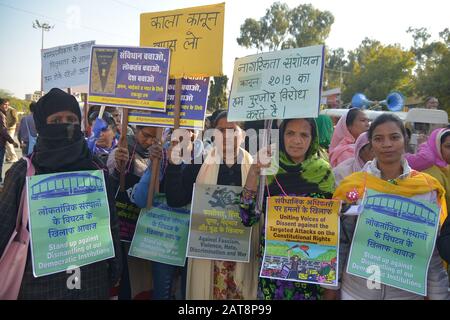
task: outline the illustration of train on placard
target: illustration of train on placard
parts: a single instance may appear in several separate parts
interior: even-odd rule
[[[103,180],[100,178],[87,172],[81,172],[77,173],[67,173],[56,175],[52,175],[38,182],[31,186],[31,199],[35,200],[67,196],[71,196],[104,191]]]
[[[407,220],[412,222],[424,224],[434,227],[437,221],[438,215],[434,211],[423,204],[417,201],[410,199],[405,200],[405,198],[390,194],[379,194],[368,196],[364,207],[370,209],[382,214]]]

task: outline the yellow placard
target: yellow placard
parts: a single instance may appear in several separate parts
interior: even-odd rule
[[[223,47],[224,25],[225,3],[181,9],[169,11],[147,13],[141,14],[141,22],[140,45],[148,47],[166,47],[171,49],[170,77],[175,78],[180,78],[184,76],[218,76],[222,75],[222,63]]]
[[[266,239],[271,240],[295,242],[305,242],[329,246],[336,246],[339,242],[338,214],[340,209],[341,202],[336,200],[296,197],[277,196],[268,198],[267,211],[267,230]]]

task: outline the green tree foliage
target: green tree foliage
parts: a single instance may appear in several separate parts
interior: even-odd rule
[[[450,114],[450,30],[447,28],[439,33],[440,40],[431,42],[427,42],[431,37],[426,28],[409,28],[407,32],[412,34],[414,44],[411,50],[415,55],[418,66],[416,74],[417,77],[415,85],[417,94],[425,98],[427,96],[436,96],[440,101],[441,107]]]
[[[10,101],[10,105],[18,111],[28,113],[29,111],[29,106],[30,102],[14,97],[12,93],[9,91],[4,89],[0,89],[0,98],[8,98]]]
[[[428,41],[431,37],[426,28],[414,28],[410,27],[406,32],[412,34],[414,42],[413,46],[410,50],[415,54],[419,72],[423,70],[430,64],[434,64],[439,61],[443,54],[444,56],[448,51],[448,46],[450,42],[450,36],[449,31],[450,30],[446,29],[440,33],[440,37],[445,41],[434,41],[430,43]]]
[[[416,87],[419,94],[424,97],[429,96],[434,96],[439,99],[441,107],[450,115],[450,52],[443,54],[441,58],[433,63],[433,65],[428,66],[422,71],[418,75]]]
[[[336,49],[328,49],[326,56],[326,62],[324,82],[324,88],[326,89],[339,88],[343,89],[345,80],[351,72],[351,68],[345,52],[343,48]]]
[[[384,100],[391,91],[399,91],[405,95],[411,94],[413,89],[413,69],[415,66],[415,55],[410,51],[403,50],[399,45],[392,45],[384,46],[379,41],[371,40],[366,38],[357,49],[349,53],[349,62],[352,71],[352,75],[346,78],[346,86],[343,95],[343,101],[350,101],[353,95],[359,92],[363,93],[371,100]]]
[[[334,23],[334,16],[328,11],[321,11],[308,4],[303,4],[291,9],[285,3],[275,2],[270,8],[266,10],[266,14],[258,20],[247,18],[241,26],[241,32],[240,36],[237,40],[238,44],[247,48],[255,48],[259,51],[266,49],[272,51],[287,48],[294,48],[320,44],[324,43],[330,32],[332,24]]]
[[[334,17],[330,11],[321,11],[308,4],[298,6],[291,11],[290,14],[291,23],[289,29],[290,34],[295,37],[295,43],[290,40],[292,44],[288,47],[302,47],[324,43],[328,37],[331,30],[331,27],[334,22]]]
[[[208,99],[207,104],[207,110],[211,112],[220,109],[227,109],[228,104],[226,90],[227,88],[228,78],[225,74],[224,76],[214,77],[210,82],[210,86]]]
[[[31,102],[19,99],[18,99],[14,97],[10,99],[10,103],[16,110],[20,112],[29,113],[29,107],[30,103]]]

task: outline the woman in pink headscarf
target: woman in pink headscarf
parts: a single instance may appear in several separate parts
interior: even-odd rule
[[[329,149],[330,163],[333,168],[348,159],[354,157],[356,139],[360,136],[360,134],[367,131],[369,127],[369,119],[359,108],[351,108],[346,115],[342,116],[336,125]]]
[[[359,136],[354,145],[355,146],[354,157],[348,159],[341,163],[336,167],[332,170],[335,176],[335,185],[338,186],[343,179],[353,173],[361,171],[364,166],[368,161],[373,160],[374,156],[371,146],[369,142],[368,135],[366,131]]]
[[[418,171],[422,171],[427,169],[435,165],[442,168],[447,166],[447,164],[442,158],[440,154],[441,147],[437,144],[436,140],[438,136],[448,129],[440,128],[433,131],[427,141],[419,145],[416,154],[406,154],[405,157],[409,164],[411,168]]]
[[[426,142],[420,145],[417,154],[407,154],[405,157],[412,169],[430,174],[439,181],[446,191],[447,206],[450,210],[450,165],[449,167],[450,159],[450,129],[446,128],[440,128],[433,131]]]

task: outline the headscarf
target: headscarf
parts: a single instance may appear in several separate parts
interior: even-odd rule
[[[39,133],[48,126],[46,122],[48,117],[49,116],[55,113],[63,111],[69,111],[75,114],[81,122],[81,112],[77,101],[74,96],[68,94],[62,90],[57,88],[53,88],[37,102],[33,116],[35,123],[36,129]]]
[[[354,156],[354,147],[355,139],[348,129],[346,122],[348,112],[341,117],[336,126],[332,137],[330,147],[329,146],[330,163],[332,167],[336,167],[337,165],[345,160]]]
[[[356,141],[355,146],[355,154],[353,158],[350,158],[341,163],[336,167],[333,170],[336,180],[336,184],[339,185],[340,181],[352,173],[361,171],[365,164],[364,160],[362,160],[360,156],[360,152],[362,148],[369,144],[368,134],[369,133],[365,132],[360,135]]]
[[[427,144],[434,157],[433,165],[435,165],[442,168],[448,166],[447,162],[443,159],[441,151],[441,140],[442,136],[448,132],[450,132],[450,129],[442,128],[440,128],[433,131],[427,141]]]
[[[319,115],[316,121],[317,123],[319,140],[319,144],[322,148],[327,149],[328,149],[334,132],[333,123],[330,117],[326,115]]]
[[[329,163],[317,156],[317,152],[319,148],[319,141],[315,119],[304,119],[312,126],[312,135],[311,144],[305,156],[305,160],[301,164],[296,164],[289,156],[286,151],[284,144],[284,135],[287,124],[290,121],[296,119],[291,119],[283,121],[280,127],[280,147],[279,166],[276,176],[271,175],[267,176],[267,181],[269,188],[270,195],[278,195],[283,194],[283,190],[289,195],[294,195],[313,196],[316,194],[327,195],[331,195],[334,189],[334,178]],[[278,182],[281,185],[282,189],[278,186]]]
[[[450,131],[450,129],[442,128],[438,128],[432,132],[428,140],[419,146],[415,154],[406,154],[405,157],[411,167],[415,170],[422,171],[430,168],[435,165],[438,167],[443,168],[448,165],[446,161],[442,158],[441,149],[441,139],[444,134]]]
[[[47,124],[47,117],[55,113],[63,111],[69,111],[74,113],[78,118],[81,124],[81,114],[78,103],[74,97],[59,89],[53,88],[37,102],[33,116],[38,136],[32,158],[32,162],[35,167],[37,172],[41,174],[46,173],[74,171],[96,169],[92,161],[92,156],[83,135],[79,124]]]
[[[355,171],[359,171],[364,167],[365,163],[365,162],[360,156],[360,151],[366,146],[370,143],[368,136],[368,132],[364,132],[359,136],[355,143],[355,159],[353,168]]]
[[[358,194],[363,195],[366,188],[374,190],[378,192],[398,195],[403,197],[410,198],[414,196],[428,193],[432,191],[436,191],[439,205],[441,205],[441,210],[440,223],[442,224],[447,216],[447,210],[445,196],[445,192],[439,181],[427,174],[416,171],[412,171],[410,175],[406,178],[400,179],[396,179],[394,184],[374,176],[365,172],[357,172],[345,178],[340,184],[332,197],[343,201],[348,201],[347,196],[347,192],[356,190]]]

